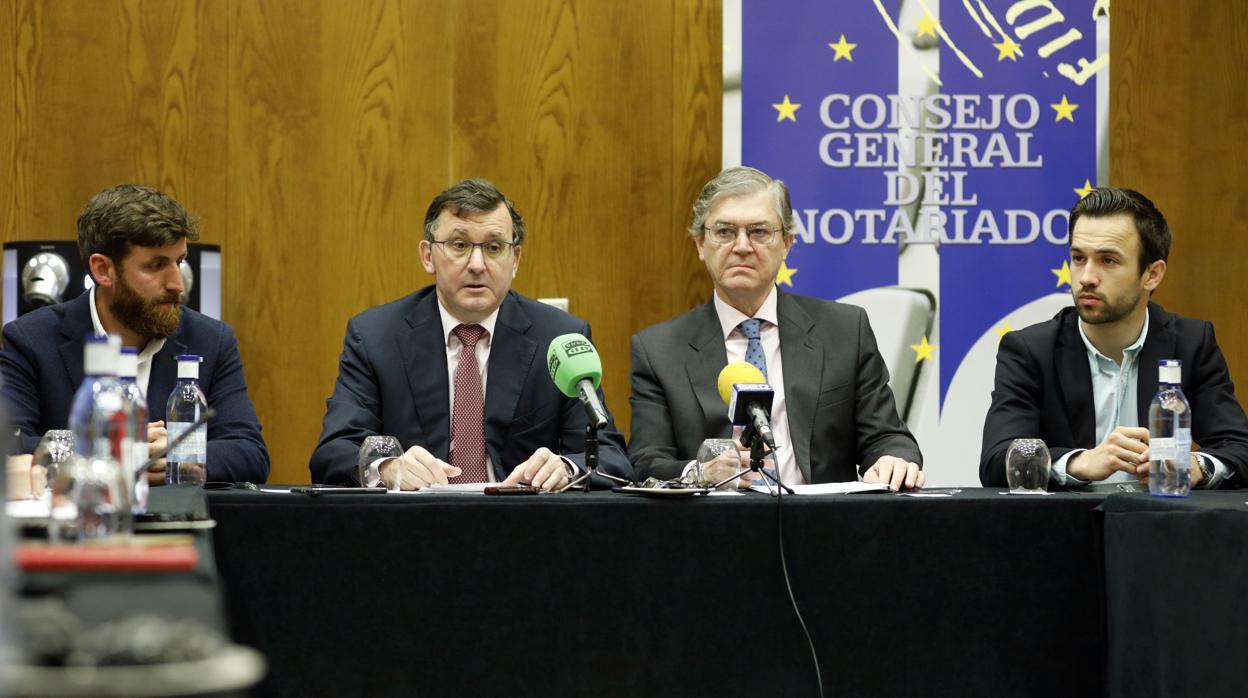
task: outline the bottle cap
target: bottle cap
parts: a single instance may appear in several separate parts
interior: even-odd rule
[[[1182,364],[1181,360],[1159,360],[1159,383],[1164,384],[1178,385],[1181,384],[1181,374]]]
[[[178,355],[176,359],[178,363],[178,379],[184,378],[198,379],[199,365],[202,359],[199,355],[191,355]]]
[[[121,378],[137,378],[138,356],[138,350],[133,347],[121,347],[117,365],[117,375]]]
[[[86,338],[84,346],[84,371],[87,376],[115,376],[117,372],[117,367],[120,345],[120,338],[114,335],[91,335]]]

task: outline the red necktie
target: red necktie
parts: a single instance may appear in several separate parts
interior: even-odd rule
[[[452,418],[452,441],[451,464],[462,469],[461,475],[450,479],[452,483],[486,482],[488,478],[486,468],[486,452],[484,431],[483,392],[482,380],[475,353],[475,345],[486,333],[482,326],[474,324],[468,325],[460,324],[452,330],[462,343],[455,372]]]

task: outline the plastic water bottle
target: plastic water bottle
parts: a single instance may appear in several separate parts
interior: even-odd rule
[[[132,408],[132,421],[129,431],[133,436],[129,466],[124,468],[132,485],[132,513],[139,514],[146,512],[149,490],[149,485],[145,473],[141,473],[140,469],[149,457],[148,438],[148,408],[146,399],[137,382],[138,350],[132,347],[122,347],[118,364],[118,379]]]
[[[1159,364],[1159,389],[1151,403],[1149,411],[1149,451],[1150,455],[1149,484],[1151,495],[1161,497],[1185,497],[1190,493],[1191,485],[1191,408],[1181,389],[1181,360],[1161,360]]]
[[[116,335],[88,337],[84,347],[84,379],[74,397],[69,418],[69,427],[74,432],[74,451],[91,465],[91,472],[75,474],[76,485],[70,496],[77,500],[81,497],[77,515],[80,524],[89,521],[91,525],[80,527],[79,536],[94,537],[130,529],[130,480],[121,464],[130,463],[133,435],[128,431],[133,422],[132,405],[116,375],[121,341]]]
[[[178,381],[169,398],[166,415],[169,443],[183,433],[188,431],[207,409],[207,402],[198,382],[198,371],[201,357],[197,355],[178,355],[177,359],[178,365]],[[171,485],[182,484],[202,486],[206,481],[207,451],[207,424],[201,424],[178,445],[171,449],[167,457],[166,482]]]

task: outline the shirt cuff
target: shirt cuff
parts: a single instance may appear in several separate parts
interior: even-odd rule
[[[1051,478],[1057,482],[1060,486],[1071,488],[1080,487],[1087,485],[1088,481],[1082,480],[1068,474],[1067,467],[1069,460],[1074,456],[1087,450],[1088,449],[1072,449],[1065,454],[1053,463],[1051,470]]]
[[[1193,454],[1198,458],[1211,464],[1213,471],[1207,481],[1202,481],[1199,486],[1201,489],[1214,489],[1225,480],[1230,474],[1229,467],[1224,464],[1221,460],[1209,454],[1197,452]]]
[[[580,467],[573,461],[563,455],[559,455],[559,458],[564,462],[565,468],[565,472],[568,478],[571,479],[575,478],[581,471]]]
[[[372,461],[367,467],[364,472],[359,474],[362,487],[372,488],[381,485],[381,478],[379,470],[380,465],[394,458],[388,457],[383,457]]]

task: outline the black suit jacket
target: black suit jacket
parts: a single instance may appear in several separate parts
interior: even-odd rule
[[[1077,312],[1073,307],[1061,310],[1053,319],[1004,335],[999,347],[992,402],[985,421],[980,468],[981,483],[988,487],[1006,487],[1005,454],[1012,439],[1021,437],[1040,438],[1046,443],[1054,462],[1073,449],[1097,447],[1091,373],[1086,348],[1079,333]],[[1181,387],[1192,408],[1192,437],[1201,450],[1222,460],[1234,474],[1221,485],[1234,487],[1248,481],[1248,419],[1234,394],[1226,362],[1218,346],[1211,323],[1171,314],[1155,303],[1148,304],[1149,330],[1138,359],[1137,404],[1139,425],[1147,426],[1149,405],[1158,388],[1158,360],[1177,359],[1183,362]]]
[[[897,413],[885,366],[863,308],[778,291],[777,308],[790,437],[798,466],[808,483],[852,481],[884,454],[922,464],[919,447]],[[693,458],[704,438],[729,438],[733,430],[717,388],[718,375],[728,362],[719,318],[712,301],[681,316],[643,330],[632,337],[632,425],[629,449],[639,477],[676,478]]]
[[[382,434],[396,437],[405,450],[418,444],[449,463],[450,431],[450,391],[443,330],[434,286],[430,286],[401,299],[366,311],[349,320],[335,390],[328,400],[322,433],[309,464],[313,483],[358,484],[356,471],[359,448],[367,435]],[[487,451],[499,481],[542,446],[583,465],[586,418],[581,401],[561,394],[547,372],[546,353],[552,338],[567,333],[591,334],[587,322],[511,291],[501,304],[491,344],[484,407]],[[599,434],[601,470],[620,477],[633,478],[622,438],[612,421]]]
[[[149,421],[165,420],[168,399],[177,380],[176,356],[184,353],[202,356],[198,379],[209,404],[217,413],[207,426],[208,481],[264,483],[271,463],[255,411],[248,395],[236,340],[228,325],[183,306],[179,326],[152,360],[147,394]],[[4,326],[4,345],[0,353],[0,376],[9,419],[20,430],[21,452],[32,453],[46,430],[66,428],[74,394],[83,379],[83,341],[94,329],[90,318],[90,289],[71,301],[33,311]]]

